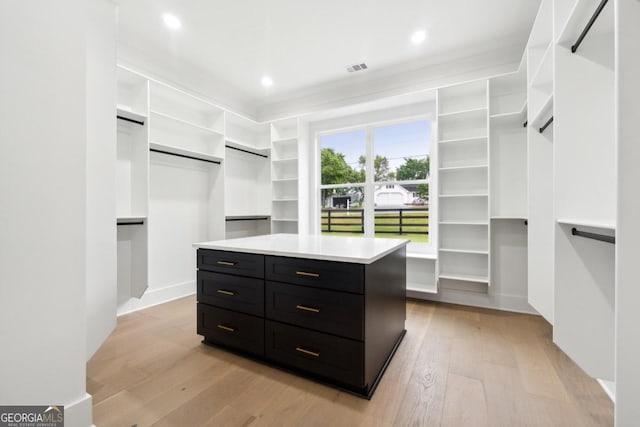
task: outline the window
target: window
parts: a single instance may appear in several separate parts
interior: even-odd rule
[[[392,238],[404,237],[415,243],[429,243],[429,212],[430,122],[426,120],[415,120],[385,125],[372,125],[348,131],[321,134],[319,138],[321,222],[320,230],[324,234],[385,237]]]

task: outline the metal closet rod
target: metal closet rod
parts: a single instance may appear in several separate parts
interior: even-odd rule
[[[571,53],[575,53],[585,37],[590,30],[606,4],[607,4],[608,0],[602,0],[598,7],[585,27],[580,35],[576,41],[574,45],[571,46]]]
[[[581,231],[573,227],[571,230],[571,235],[578,236],[592,239],[609,243],[615,244],[615,237],[611,236],[594,233]]]
[[[220,165],[221,163],[218,161],[211,160],[187,155],[174,153],[162,150],[152,148],[148,149],[152,152],[155,152],[168,155],[179,157],[196,160]]]
[[[137,225],[144,225],[144,223],[143,221],[140,221],[136,222],[118,222],[117,225],[120,226]]]
[[[236,218],[227,218],[224,220],[228,222],[239,221],[245,221],[264,220],[269,220],[270,218],[266,216],[262,217],[256,217]]]
[[[225,145],[225,147],[231,149],[246,153],[257,156],[265,158],[268,158],[268,156],[266,155],[250,151],[227,145]]]
[[[129,122],[140,125],[144,126],[144,122],[128,118],[123,116],[117,115],[117,119]]]
[[[552,116],[539,130],[540,133],[543,133],[547,128],[554,120],[554,117]]]

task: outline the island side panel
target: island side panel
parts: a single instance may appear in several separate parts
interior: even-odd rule
[[[372,387],[375,380],[405,329],[406,309],[406,245],[365,267],[365,382],[368,388]]]

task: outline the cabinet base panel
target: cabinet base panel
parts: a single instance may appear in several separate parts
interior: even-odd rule
[[[205,337],[202,341],[203,344],[223,349],[230,352],[252,360],[305,378],[316,382],[339,390],[352,395],[369,400],[371,399],[387,368],[400,345],[406,333],[406,328],[400,334],[393,347],[381,368],[372,385],[368,388],[356,388],[335,382],[324,377],[285,365],[276,361],[260,357],[253,354],[214,342],[210,341]]]

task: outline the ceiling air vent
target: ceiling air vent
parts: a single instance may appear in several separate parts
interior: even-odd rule
[[[355,64],[348,67],[347,66],[347,71],[351,73],[352,72],[360,71],[365,70],[368,68],[366,64],[365,63],[361,63],[359,64]]]

